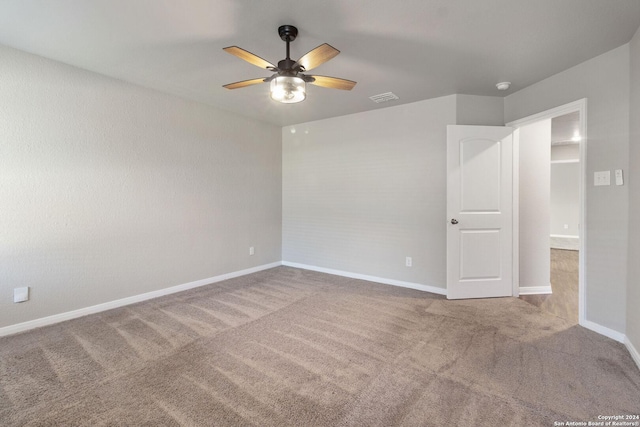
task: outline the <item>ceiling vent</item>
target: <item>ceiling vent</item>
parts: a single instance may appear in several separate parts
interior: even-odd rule
[[[391,92],[387,92],[387,93],[380,94],[368,97],[376,103],[380,103],[398,99],[400,98]]]

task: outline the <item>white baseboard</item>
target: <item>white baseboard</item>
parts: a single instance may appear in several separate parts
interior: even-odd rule
[[[579,236],[569,235],[556,235],[552,234],[550,237],[550,246],[552,249],[573,250],[580,250],[580,240]]]
[[[632,357],[639,369],[640,369],[640,354],[636,348],[633,345],[626,335],[624,338],[624,343]]]
[[[389,279],[296,263],[283,261],[263,265],[195,281],[167,288],[75,310],[0,328],[0,337],[10,335],[96,313],[191,289],[269,269],[283,265],[363,280],[390,285],[414,289],[441,295],[446,295],[446,289],[438,287]],[[640,354],[624,334],[590,321],[585,320],[580,323],[583,327],[625,344],[633,359],[640,369]],[[520,287],[520,295],[540,293],[551,293],[550,286],[540,286],[536,287]]]
[[[548,286],[531,286],[519,287],[519,295],[526,295],[547,294],[552,294],[552,290],[551,285],[546,285]]]
[[[330,274],[351,278],[359,279],[378,283],[414,289],[441,295],[446,295],[446,289],[438,287],[409,282],[399,281],[400,280],[382,278],[378,277],[349,272],[302,264],[285,261],[282,261],[282,265],[292,267],[309,270]]]
[[[619,342],[624,343],[626,338],[624,334],[591,321],[587,320],[580,321],[580,325],[584,327],[607,337]]]
[[[283,265],[280,261],[234,272],[224,274],[183,284],[150,292],[108,302],[67,312],[41,318],[21,323],[0,328],[0,337],[14,334],[36,328],[49,325],[76,318],[136,303],[155,298],[203,286],[268,269]]]

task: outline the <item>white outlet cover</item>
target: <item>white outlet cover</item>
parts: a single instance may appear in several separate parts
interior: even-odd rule
[[[14,303],[24,302],[29,300],[29,287],[22,287],[20,288],[15,288],[14,291]]]

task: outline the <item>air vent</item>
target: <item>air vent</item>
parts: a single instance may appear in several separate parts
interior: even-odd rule
[[[387,92],[387,93],[380,94],[368,97],[376,103],[380,103],[398,99],[400,98],[391,92]]]

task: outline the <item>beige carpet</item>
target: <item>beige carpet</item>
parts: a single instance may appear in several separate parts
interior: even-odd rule
[[[554,421],[590,421],[601,415],[640,413],[640,373],[623,345],[574,325],[516,298],[452,301],[431,294],[280,266],[270,270],[119,309],[0,339],[0,426],[104,426],[476,426],[553,426]]]
[[[574,324],[578,324],[579,320],[579,310],[578,306],[579,292],[579,252],[574,250],[550,249],[551,265],[551,271],[550,278],[551,280],[552,294],[540,295],[526,295],[520,296],[520,298],[543,309],[543,310],[562,318]]]

